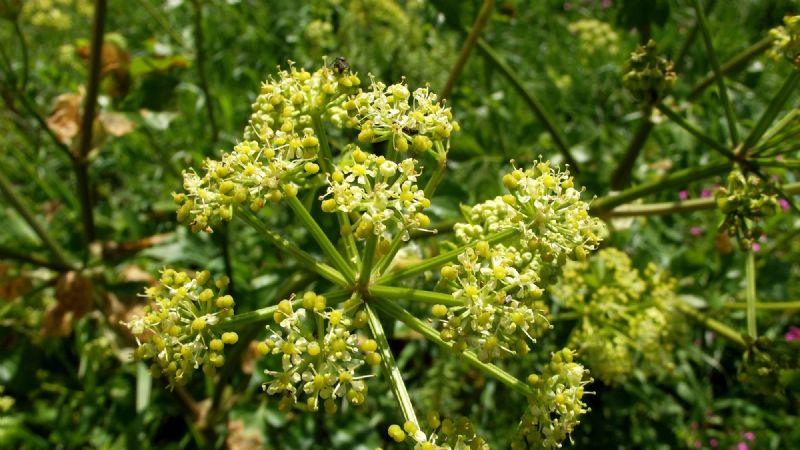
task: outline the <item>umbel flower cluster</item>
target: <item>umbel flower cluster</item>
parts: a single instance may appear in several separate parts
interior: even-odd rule
[[[529,399],[529,403],[518,428],[518,433],[511,445],[512,450],[520,450],[538,448],[560,448],[562,443],[580,422],[580,416],[589,411],[582,399],[585,393],[584,386],[592,381],[587,377],[588,371],[580,364],[574,361],[575,351],[566,348],[551,354],[551,360],[546,366],[541,375],[531,374],[527,380],[535,392]]]
[[[396,424],[389,426],[388,435],[396,442],[405,442],[415,450],[486,450],[490,448],[483,438],[477,436],[474,426],[468,418],[459,416],[456,420],[448,419],[441,419],[438,413],[432,413],[427,416],[428,433],[423,432],[416,424],[410,421],[405,422],[402,428]]]
[[[268,394],[282,396],[281,407],[285,410],[291,409],[302,395],[308,410],[316,412],[322,404],[327,412],[332,413],[337,410],[337,399],[344,399],[354,405],[363,405],[368,387],[363,379],[372,375],[356,375],[357,371],[365,364],[374,365],[380,364],[381,360],[375,341],[357,333],[355,328],[364,326],[367,320],[362,313],[350,318],[342,309],[326,309],[326,298],[311,292],[306,292],[302,299],[302,307],[296,310],[289,299],[281,301],[273,318],[278,327],[274,329],[270,328],[268,338],[258,345],[259,353],[281,355],[281,370],[267,370],[268,380],[263,387]]]
[[[674,291],[675,281],[660,273],[653,264],[649,265],[642,276],[633,266],[628,256],[619,250],[607,247],[587,261],[568,263],[564,270],[562,283],[552,288],[553,295],[564,307],[579,313],[580,319],[570,336],[570,344],[576,347],[596,378],[608,384],[623,384],[633,376],[634,369],[641,371],[647,376],[661,376],[672,370],[674,364],[672,355],[675,344],[682,334],[680,314],[677,309],[678,298]]]
[[[581,51],[585,54],[591,56],[605,54],[615,56],[619,51],[619,36],[610,24],[594,19],[581,19],[569,24],[567,28],[569,32],[577,37]]]
[[[166,375],[171,385],[185,383],[194,369],[202,366],[207,376],[224,363],[223,348],[239,340],[233,329],[272,318],[266,337],[256,345],[268,368],[263,386],[267,394],[280,397],[280,408],[334,413],[344,404],[363,405],[375,366],[382,363],[408,423],[390,428],[390,438],[413,444],[415,449],[488,449],[467,420],[429,420],[427,433],[419,428],[377,312],[403,323],[529,398],[530,402],[522,421],[520,441],[547,448],[559,446],[587,410],[581,401],[585,369],[573,361],[574,351],[559,351],[541,376],[529,377],[530,387],[485,361],[528,354],[535,339],[551,327],[541,299],[545,289],[556,282],[569,260],[583,261],[598,245],[604,230],[602,222],[591,216],[569,173],[539,159],[530,169],[515,168],[502,179],[508,193],[464,210],[465,221],[454,227],[458,250],[434,257],[417,267],[398,268],[391,264],[412,231],[428,229],[431,221],[425,213],[445,169],[450,136],[459,128],[450,111],[427,87],[411,90],[402,82],[388,86],[373,79],[366,89],[343,61],[339,59],[311,73],[291,66],[263,84],[241,142],[219,159],[206,159],[201,172],[187,171],[184,176],[184,192],[173,194],[179,218],[196,232],[212,230],[218,223],[240,217],[269,243],[321,276],[313,289],[335,285],[328,296],[308,292],[233,318],[233,299],[224,294],[226,279],[210,284],[208,272],[190,275],[165,269],[160,286],[145,291],[152,305],[145,316],[127,324],[142,341],[136,356],[153,361],[152,372]],[[277,226],[261,224],[257,212],[269,205],[287,205],[327,259],[285,238]],[[441,269],[437,287],[446,293],[425,290],[400,287],[397,283],[432,268]],[[406,300],[436,303],[431,312],[443,322],[439,332],[401,306]],[[335,215],[335,221],[316,222],[320,212]],[[336,146],[328,139],[326,127],[335,128]],[[325,224],[337,223],[338,233],[323,229]]]
[[[651,39],[647,44],[641,45],[633,52],[623,68],[623,84],[635,99],[645,104],[654,105],[668,95],[676,82],[677,76],[673,70],[672,63],[659,55],[656,43]]]
[[[773,39],[773,47],[768,51],[768,55],[774,59],[786,59],[797,67],[800,67],[800,16],[785,16],[783,20],[785,24],[772,29],[769,34]]]
[[[772,192],[772,186],[755,175],[746,176],[741,172],[737,170],[729,173],[728,187],[720,187],[714,194],[718,208],[726,216],[720,227],[722,231],[738,238],[743,248],[748,249],[752,247],[753,242],[761,236],[762,232],[760,225],[761,221],[774,215],[781,209],[776,194]]]
[[[229,295],[223,295],[229,281],[225,276],[212,282],[209,271],[198,272],[193,279],[188,273],[165,269],[162,274],[158,285],[146,289],[144,294],[150,303],[146,308],[144,316],[133,319],[126,324],[139,343],[135,355],[138,359],[152,361],[150,372],[155,376],[164,375],[171,386],[185,384],[190,378],[193,371],[202,366],[204,373],[211,375],[226,362],[223,353],[224,346],[235,344],[239,336],[234,332],[218,332],[214,326],[222,319],[233,316],[234,299]]]
[[[503,181],[510,193],[466,209],[466,223],[455,224],[455,235],[462,244],[476,243],[458,258],[457,263],[444,266],[441,270],[441,285],[465,306],[446,311],[438,307],[433,313],[445,317],[441,337],[446,341],[454,341],[457,349],[473,349],[482,360],[527,353],[532,342],[551,326],[545,316],[546,311],[540,300],[546,287],[555,281],[568,259],[584,260],[589,252],[597,247],[603,227],[602,222],[588,215],[588,204],[580,200],[580,191],[576,189],[568,172],[552,168],[549,163],[540,161],[530,170],[516,169],[504,176]],[[500,244],[490,245],[486,240],[502,232],[509,233],[509,239]]]

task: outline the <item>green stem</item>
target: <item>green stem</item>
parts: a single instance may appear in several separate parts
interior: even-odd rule
[[[732,106],[728,96],[723,76],[717,56],[713,46],[710,30],[703,8],[698,0],[693,0],[694,8],[696,10],[697,18],[710,62],[714,73],[721,101],[724,108],[728,125],[732,147],[738,146],[738,135],[735,118]]]
[[[343,257],[328,238],[325,233],[298,199],[296,196],[286,196],[286,200],[290,207],[324,252],[334,265],[349,283],[353,283],[355,279],[353,268]]]
[[[437,167],[433,172],[424,189],[424,194],[427,199],[432,199],[437,188],[441,181],[446,170],[447,160],[447,156],[441,147],[442,143],[437,143],[441,150],[437,152],[436,160],[437,162]]]
[[[29,74],[29,58],[28,51],[27,42],[22,31],[18,20],[12,21],[15,33],[20,43],[23,63],[23,68],[21,84],[20,89],[23,93],[25,90],[27,85]]]
[[[706,135],[700,130],[692,125],[685,119],[674,111],[662,103],[658,103],[657,107],[661,112],[667,116],[674,122],[682,128],[694,136],[700,141],[730,159],[734,159],[734,154],[726,147],[712,138]]]
[[[705,198],[670,202],[643,204],[630,204],[619,206],[608,213],[608,217],[628,217],[647,216],[668,215],[672,214],[714,209],[716,208],[716,200],[712,197]]]
[[[320,116],[316,114],[312,116],[312,124],[320,146],[320,163],[325,174],[332,174],[334,170],[332,151],[330,145],[326,130]],[[348,260],[357,265],[359,264],[359,257],[355,239],[352,233],[347,233],[343,238],[345,250]],[[351,228],[350,220],[346,213],[336,210],[336,215],[340,230]]]
[[[75,156],[67,145],[62,142],[49,126],[45,118],[38,110],[31,99],[23,92],[19,91],[15,91],[23,107],[34,119],[39,126],[48,136],[60,151],[66,155],[70,161],[74,161]]]
[[[317,273],[324,278],[340,286],[346,286],[349,282],[334,268],[316,260],[313,256],[299,248],[294,244],[270,229],[261,222],[250,210],[245,207],[237,207],[236,211],[239,218],[259,232],[261,236],[280,250],[295,257],[308,268]]]
[[[723,75],[728,75],[737,71],[744,67],[754,58],[762,53],[772,45],[773,39],[770,37],[765,37],[733,57],[729,60],[721,65],[720,70]],[[692,101],[698,97],[704,90],[714,83],[715,79],[715,75],[712,71],[693,85],[687,99]]]
[[[792,109],[772,126],[762,137],[760,144],[756,149],[757,151],[752,153],[753,155],[757,155],[781,142],[784,139],[775,139],[779,142],[770,142],[772,138],[782,131],[785,127],[793,122],[798,113],[798,109]],[[795,128],[790,136],[795,136],[797,132]]]
[[[252,311],[235,315],[231,318],[225,319],[214,325],[214,329],[221,331],[228,331],[240,329],[241,327],[252,324],[259,324],[271,321],[275,312],[277,311],[279,305],[273,305],[262,308]],[[351,294],[349,291],[338,289],[324,294],[328,305],[333,305],[338,304],[349,298]],[[304,299],[300,298],[292,301],[293,308],[297,308],[301,306]]]
[[[620,205],[639,199],[651,194],[674,188],[679,187],[691,182],[700,180],[725,173],[731,169],[731,162],[722,162],[720,163],[714,163],[703,166],[684,169],[675,172],[658,180],[641,184],[618,193],[594,200],[591,205],[591,212],[595,215],[601,215]]]
[[[137,0],[137,2],[154,21],[157,22],[164,32],[168,34],[175,44],[184,49],[187,48],[181,36],[175,31],[176,27],[172,25],[163,18],[161,12],[155,9],[149,0]]]
[[[43,226],[38,221],[31,210],[23,199],[19,196],[9,180],[1,170],[0,172],[0,190],[9,202],[28,224],[34,232],[41,240],[44,245],[50,250],[55,257],[58,264],[67,267],[72,267],[66,254],[57,242],[51,237]]]
[[[417,263],[412,266],[383,276],[376,281],[376,284],[385,285],[392,285],[399,281],[445,264],[454,260],[468,248],[474,247],[479,242],[476,241],[469,244],[463,245],[455,249],[431,258],[426,259]],[[517,235],[519,231],[515,229],[509,229],[493,234],[484,240],[491,245],[508,239]]]
[[[453,231],[455,224],[463,221],[459,219],[451,219],[435,225],[427,227],[426,230],[413,230],[410,234],[411,239],[422,239],[436,236],[445,233],[449,233]]]
[[[696,309],[682,301],[678,301],[676,305],[681,312],[699,322],[711,330],[735,344],[744,349],[746,349],[747,345],[742,335],[732,328],[696,310]]]
[[[373,264],[378,237],[374,233],[370,233],[370,235],[367,239],[362,260],[362,265],[358,283],[360,286],[365,287],[369,285],[370,279],[372,274]]]
[[[758,142],[790,97],[793,91],[800,82],[800,71],[794,70],[786,79],[778,93],[772,99],[767,109],[762,115],[756,125],[747,137],[744,144],[744,150],[745,152],[753,148]]]
[[[206,57],[204,45],[203,14],[203,6],[200,0],[193,0],[192,3],[194,10],[194,33],[196,62],[196,66],[199,86],[204,96],[207,118],[210,130],[212,144],[218,140],[219,132],[213,104],[213,98],[210,92],[206,71]]]
[[[376,307],[391,317],[402,322],[411,329],[421,334],[427,339],[437,345],[447,350],[452,352],[452,345],[442,340],[438,332],[425,323],[394,303],[380,298],[370,299]],[[519,393],[526,396],[531,396],[533,393],[527,384],[493,364],[480,361],[476,355],[469,351],[456,353],[458,357],[484,374],[497,380],[513,389]]]
[[[402,233],[398,232],[393,238],[388,252],[380,258],[375,266],[375,270],[374,271],[377,275],[381,275],[387,270],[403,243],[402,237]]]
[[[64,272],[72,270],[72,267],[61,262],[55,261],[51,261],[37,255],[28,252],[24,252],[11,248],[0,245],[0,258],[11,259],[41,267],[49,268],[55,271]]]
[[[95,228],[88,170],[89,163],[87,157],[91,149],[93,128],[96,116],[97,102],[100,86],[102,46],[103,47],[107,0],[95,0],[94,13],[89,59],[89,70],[87,87],[82,114],[79,140],[77,154],[73,164],[76,177],[78,196],[81,207],[81,213],[87,249],[90,243],[95,240]]]
[[[463,45],[456,61],[450,73],[445,86],[441,94],[442,99],[449,98],[457,80],[460,76],[467,61],[478,39],[490,16],[495,4],[495,0],[484,0],[481,8],[475,20]]]
[[[480,49],[506,77],[528,105],[545,128],[551,135],[565,160],[570,166],[571,171],[576,174],[579,174],[579,167],[576,160],[572,155],[566,140],[562,132],[556,125],[553,119],[536,96],[525,87],[520,77],[505,60],[503,60],[491,46],[484,40],[479,38],[477,42]]]
[[[624,189],[629,184],[633,167],[653,128],[654,124],[650,118],[652,111],[652,105],[648,105],[644,110],[641,122],[629,144],[620,162],[614,171],[611,180],[611,188],[614,190]]]
[[[753,251],[749,249],[746,253],[746,314],[747,330],[748,336],[753,339],[757,339],[756,306],[756,275],[755,256]]]
[[[772,310],[783,311],[800,310],[800,301],[790,301],[786,302],[758,302],[754,305],[757,310]],[[732,303],[724,304],[722,308],[737,309],[747,309],[748,304],[739,302],[740,303]]]
[[[452,296],[453,295],[431,291],[400,287],[390,286],[373,285],[369,287],[369,291],[370,295],[393,300],[406,300],[416,302],[431,304],[440,304],[451,307],[464,306],[464,301],[456,299]]]
[[[769,158],[755,158],[751,159],[748,159],[748,161],[762,167],[773,167],[795,169],[800,168],[800,160],[780,160]]]
[[[379,317],[369,303],[365,303],[365,309],[367,313],[369,325],[373,336],[377,342],[379,351],[381,356],[381,363],[394,395],[401,408],[405,421],[409,421],[419,426],[417,418],[411,402],[410,396],[407,390],[399,368],[394,358]]]

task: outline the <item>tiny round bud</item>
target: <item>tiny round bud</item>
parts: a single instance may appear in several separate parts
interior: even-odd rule
[[[448,309],[445,305],[439,304],[437,304],[432,307],[432,312],[434,316],[439,317],[443,317],[447,315]]]
[[[232,345],[238,342],[238,334],[234,332],[226,332],[222,334],[221,338],[223,343],[228,345]]]

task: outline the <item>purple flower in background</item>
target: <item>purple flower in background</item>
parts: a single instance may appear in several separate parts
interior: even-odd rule
[[[713,438],[709,440],[709,445],[713,448],[717,448],[719,444],[718,440]]]
[[[694,226],[690,228],[690,234],[694,236],[698,236],[702,234],[703,233],[703,229],[702,227]]]
[[[778,202],[779,202],[780,207],[785,211],[789,209],[790,207],[789,201],[784,198],[780,198]]]
[[[687,190],[683,190],[679,192],[679,196],[680,200],[685,200],[689,198],[689,194]]]
[[[712,196],[712,190],[706,188],[701,191],[700,197],[703,198],[707,198]]]
[[[565,2],[563,5],[563,9],[566,11],[568,11],[572,10],[573,7],[571,3],[569,2]]]
[[[695,440],[693,444],[694,448],[699,450],[700,449],[702,448],[702,444],[701,441],[697,440]]]
[[[743,442],[739,442],[737,445],[736,450],[748,450],[748,446],[747,444]]]
[[[794,341],[800,341],[800,328],[793,326],[789,328],[789,330],[784,336],[785,341],[789,342]]]
[[[755,437],[755,435],[753,432],[747,431],[742,433],[743,437],[743,438],[748,441],[754,441]]]
[[[755,252],[759,252],[761,249],[761,245],[758,243],[753,243],[751,247],[752,251]]]
[[[607,9],[611,7],[612,5],[612,0],[602,0],[601,3],[601,8],[603,9]]]

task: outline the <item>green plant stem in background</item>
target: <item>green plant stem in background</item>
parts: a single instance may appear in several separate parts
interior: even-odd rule
[[[717,207],[716,200],[712,197],[669,202],[642,204],[628,204],[617,207],[608,213],[608,217],[627,217],[644,216],[667,215],[677,213],[684,213],[703,210],[711,210]],[[788,195],[800,194],[800,182],[783,185],[783,192]],[[776,164],[777,167],[800,167],[800,160],[797,164],[781,165]],[[768,162],[783,163],[793,163],[790,161],[775,161],[771,160]],[[759,160],[749,160],[756,163]],[[766,166],[768,164],[758,164]]]
[[[743,68],[752,60],[761,54],[769,48],[773,42],[773,38],[768,36],[758,41],[720,66],[720,70],[723,75],[729,75]],[[711,72],[693,85],[688,96],[689,101],[693,101],[715,81],[715,77],[714,72]]]
[[[19,20],[13,20],[13,25],[14,31],[20,44],[22,59],[22,76],[20,86],[20,91],[24,92],[27,86],[29,75],[29,56],[27,42],[20,26]]]
[[[442,340],[438,332],[399,306],[389,301],[384,300],[380,298],[374,298],[369,300],[379,309],[396,320],[400,321],[413,330],[421,334],[427,339],[437,345],[447,350],[452,352],[452,345]],[[491,363],[485,363],[479,360],[475,354],[469,351],[466,351],[455,354],[460,358],[484,374],[497,380],[513,389],[519,393],[526,396],[531,396],[533,393],[529,386],[525,383]]]
[[[294,244],[270,229],[250,211],[245,207],[237,207],[236,211],[239,218],[252,227],[265,239],[280,250],[289,254],[295,257],[309,269],[314,271],[324,278],[340,286],[346,286],[348,282],[341,273],[332,267],[320,262],[313,256],[299,248]]]
[[[747,332],[749,337],[753,339],[757,339],[756,306],[756,277],[755,256],[753,250],[747,250],[746,255],[746,312]]]
[[[402,287],[374,285],[369,288],[370,295],[392,300],[406,300],[416,302],[431,304],[441,304],[447,306],[463,306],[464,302],[455,298],[449,294],[435,292]]]
[[[744,151],[747,152],[757,144],[775,118],[788,100],[800,81],[800,71],[793,70],[787,78],[778,92],[771,101],[768,107],[759,119],[756,125],[747,137],[744,144]]]
[[[551,116],[545,109],[537,97],[528,89],[524,85],[520,77],[504,59],[484,40],[479,38],[477,42],[480,49],[504,75],[511,83],[545,128],[551,135],[566,163],[570,165],[570,170],[577,175],[580,171],[577,162],[571,153],[565,137]]]
[[[22,198],[17,193],[11,183],[2,171],[0,171],[0,191],[14,208],[23,218],[42,242],[51,252],[56,259],[56,263],[62,266],[68,267],[72,267],[66,253],[54,239],[49,235],[47,231],[38,221],[31,210]]]
[[[203,12],[203,3],[199,0],[192,0],[194,26],[193,30],[194,34],[196,65],[199,86],[203,94],[206,113],[209,127],[211,143],[215,143],[218,139],[219,131],[215,115],[213,100],[208,83],[206,69],[206,57],[204,45]]]
[[[437,152],[436,161],[437,165],[433,172],[424,189],[424,194],[427,199],[432,199],[437,188],[441,181],[446,170],[447,161],[446,157],[446,153],[441,153]],[[441,143],[437,142],[437,146],[441,147]]]
[[[378,238],[373,232],[367,239],[362,260],[363,261],[358,282],[359,286],[365,287],[369,285],[370,280],[373,268],[373,264]]]
[[[638,185],[618,193],[599,198],[592,202],[590,213],[601,216],[607,213],[617,206],[642,198],[648,195],[666,190],[684,186],[686,184],[722,174],[730,170],[732,164],[729,162],[721,162],[707,165],[679,170],[660,179]]]
[[[168,22],[163,16],[163,14],[154,8],[150,1],[146,0],[136,0],[137,3],[147,14],[151,18],[160,26],[163,32],[167,33],[177,46],[186,49],[187,47],[180,34],[175,31],[175,27]]]
[[[355,279],[353,268],[339,252],[328,238],[324,231],[305,208],[297,197],[287,196],[286,201],[295,214],[334,265],[349,283],[353,283]]]
[[[25,252],[0,245],[0,259],[9,259],[31,264],[36,266],[48,268],[56,271],[65,272],[72,270],[71,266],[62,262],[49,260],[33,254],[29,252]]]
[[[449,98],[456,83],[461,74],[466,63],[475,45],[493,10],[495,2],[494,0],[484,0],[484,1],[461,49],[457,59],[449,75],[445,86],[441,92],[441,98],[445,99]]]
[[[332,152],[326,130],[320,116],[316,114],[312,116],[312,122],[315,133],[319,141],[320,149],[320,163],[325,174],[333,174],[334,168]],[[343,236],[345,250],[348,260],[356,266],[359,264],[359,257],[355,239],[352,233],[348,233]],[[345,212],[337,210],[335,214],[339,225],[340,229],[350,229],[351,225],[350,220]]]
[[[413,266],[387,274],[377,280],[375,284],[386,285],[392,285],[399,281],[438,267],[449,262],[453,261],[467,249],[476,246],[478,241],[465,245],[461,246],[455,249],[441,254],[435,257],[429,258],[414,264]],[[520,232],[516,229],[509,229],[494,234],[484,239],[489,245],[498,243],[517,235]]]
[[[755,307],[758,310],[790,311],[800,310],[800,301],[788,301],[786,302],[756,302]],[[734,309],[747,309],[748,305],[746,302],[740,302],[736,303],[730,303],[722,305],[723,308]]]
[[[719,61],[713,46],[712,38],[709,26],[702,6],[699,0],[693,0],[693,4],[700,29],[706,49],[709,61],[713,70],[720,97],[726,116],[732,147],[738,146],[738,135],[735,116],[726,88],[723,74],[721,70]]]
[[[418,426],[420,426],[399,368],[394,358],[379,317],[367,301],[365,308],[368,317],[368,321],[371,332],[377,343],[383,369],[395,397],[402,411],[405,421],[409,421]]]
[[[644,107],[642,119],[621,160],[612,174],[610,183],[613,190],[619,190],[629,186],[632,171],[635,163],[642,149],[655,124],[651,121],[652,105]]]
[[[388,268],[391,264],[400,248],[404,242],[402,238],[402,233],[397,233],[393,238],[390,245],[389,251],[379,259],[375,266],[374,272],[379,275],[383,274]]]
[[[742,335],[732,328],[704,314],[682,301],[676,303],[679,310],[684,314],[699,322],[719,335],[727,339],[741,348],[746,349],[747,345]]]
[[[685,119],[670,108],[662,103],[658,103],[657,108],[679,126],[694,136],[701,142],[722,154],[730,159],[734,159],[734,155],[729,148],[703,133],[702,131],[692,125]]]
[[[76,177],[78,196],[81,207],[81,214],[88,255],[88,245],[95,240],[95,226],[88,171],[89,163],[87,158],[91,148],[93,127],[96,116],[97,102],[100,86],[102,48],[103,44],[107,2],[103,0],[95,0],[92,33],[90,47],[88,80],[87,87],[81,119],[80,133],[77,153],[73,164]]]

